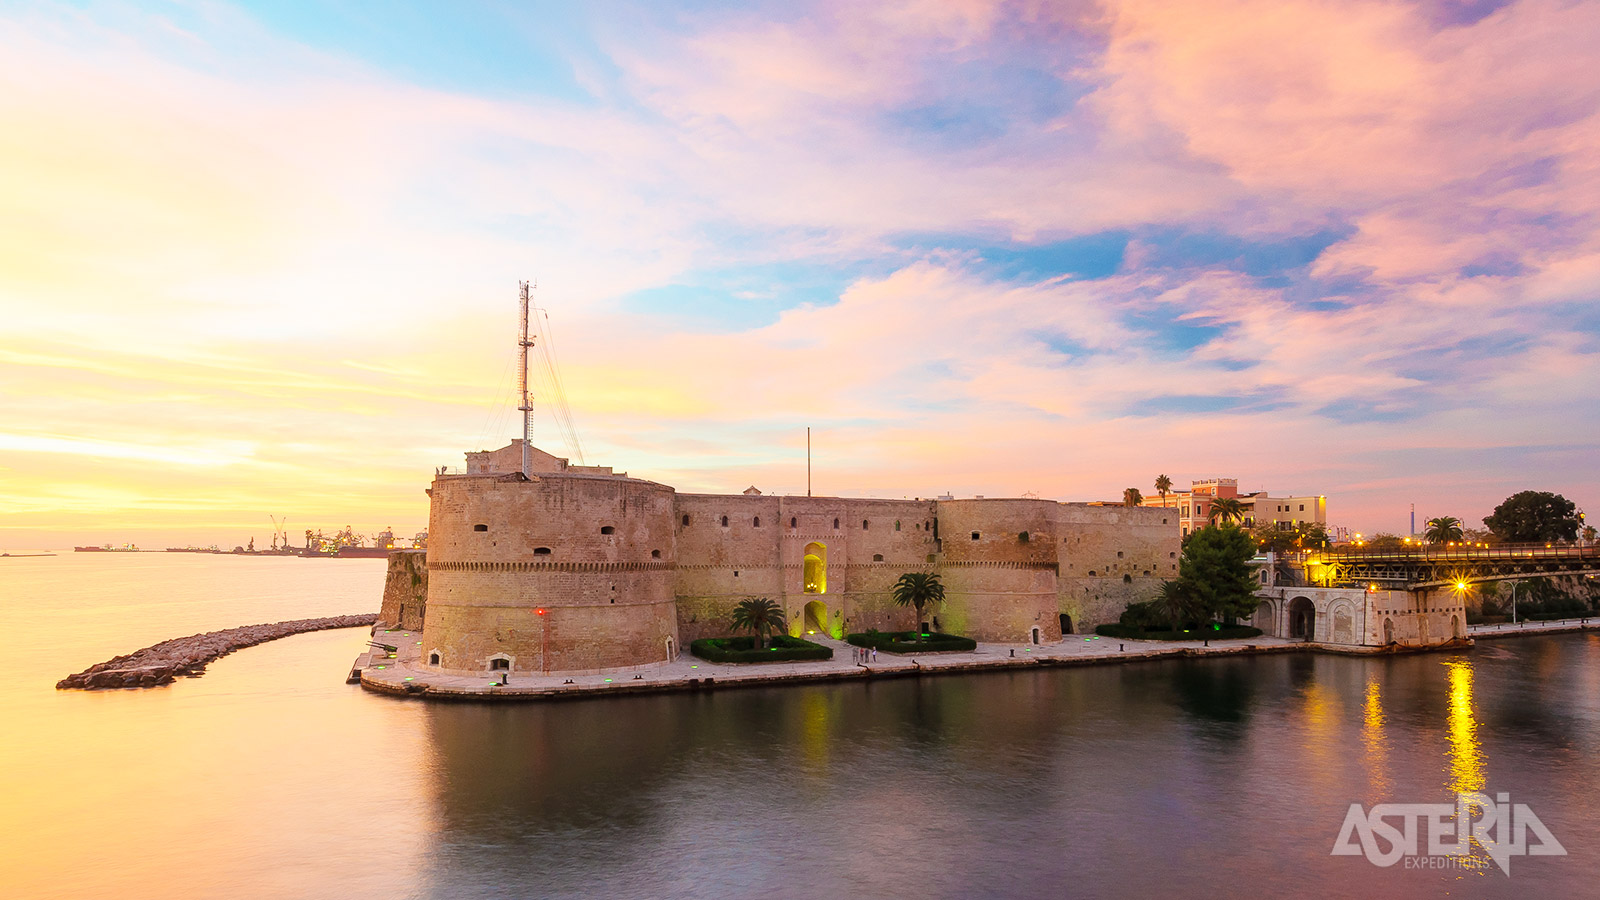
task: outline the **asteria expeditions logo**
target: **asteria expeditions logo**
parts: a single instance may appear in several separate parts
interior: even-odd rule
[[[1375,865],[1388,868],[1404,858],[1406,868],[1444,868],[1461,865],[1479,846],[1509,878],[1511,856],[1565,856],[1568,852],[1526,804],[1510,804],[1508,793],[1499,793],[1493,802],[1485,793],[1458,793],[1456,804],[1378,804],[1368,810],[1358,803],[1351,804],[1330,855],[1364,856]],[[1427,834],[1427,854],[1418,852],[1424,822]],[[1530,831],[1537,843],[1527,843]]]

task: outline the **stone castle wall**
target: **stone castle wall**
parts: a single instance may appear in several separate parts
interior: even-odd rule
[[[947,602],[922,616],[928,626],[985,641],[1059,641],[1066,615],[1074,632],[1117,619],[1128,600],[1149,598],[1162,578],[1174,576],[1179,532],[1170,510],[1079,505],[1027,499],[916,500],[676,494],[670,487],[629,478],[551,473],[534,475],[439,476],[432,489],[424,659],[436,653],[443,670],[481,673],[497,655],[510,661],[512,671],[596,671],[660,662],[691,640],[733,633],[729,616],[740,601],[764,596],[784,607],[791,635],[821,630],[837,638],[854,631],[908,629],[918,625],[914,611],[893,604],[890,588],[905,571],[935,571],[945,583]]]
[[[423,629],[428,586],[425,550],[394,550],[389,553],[383,598],[377,622],[382,627],[395,627],[414,631]]]
[[[1128,603],[1151,599],[1162,581],[1176,579],[1181,548],[1176,510],[1150,507],[1095,506],[1070,503],[1060,505],[1056,518],[1060,536],[1057,542],[1061,559],[1058,593],[1058,614],[1069,616],[1074,633],[1091,632],[1096,625],[1116,622]]]
[[[577,475],[539,476],[528,482],[519,476],[440,477],[433,484],[427,562],[430,579],[424,636],[424,660],[438,654],[438,666],[448,671],[485,671],[497,656],[508,660],[512,671],[588,671],[621,668],[666,660],[677,646],[672,576],[672,489],[633,479]]]
[[[886,630],[912,627],[914,615],[891,604],[888,588],[905,571],[926,570],[935,551],[933,502],[849,499],[681,494],[677,496],[678,555],[676,577],[680,633],[685,641],[731,633],[727,617],[740,600],[764,596],[784,606],[794,635],[819,625],[835,636],[871,628]],[[823,576],[820,593],[805,590],[807,553],[820,559]]]

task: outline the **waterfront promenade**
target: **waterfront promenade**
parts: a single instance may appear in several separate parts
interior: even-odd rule
[[[1583,631],[1600,631],[1600,616],[1585,617],[1543,621],[1523,621],[1515,624],[1507,623],[1488,625],[1472,625],[1468,627],[1468,636],[1474,638],[1490,638],[1513,637],[1527,635],[1564,633]]]
[[[535,701],[622,694],[671,692],[802,683],[1111,664],[1189,657],[1213,657],[1308,651],[1353,655],[1380,655],[1391,652],[1381,648],[1323,644],[1263,636],[1222,641],[1136,641],[1090,635],[1072,635],[1060,642],[1046,645],[982,643],[973,651],[897,655],[880,652],[876,662],[855,662],[852,645],[814,635],[805,636],[834,650],[833,660],[750,664],[713,663],[685,654],[672,662],[594,674],[511,672],[508,684],[499,684],[499,676],[444,674],[422,663],[421,633],[378,630],[374,640],[397,648],[393,654],[378,649],[358,657],[350,678],[369,691],[434,699]]]

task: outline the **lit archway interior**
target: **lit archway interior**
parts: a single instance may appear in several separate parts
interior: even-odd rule
[[[804,612],[803,630],[807,633],[828,633],[828,611],[826,605],[820,601],[813,600],[805,604]]]
[[[804,549],[803,592],[819,594],[826,593],[827,567],[826,561],[827,551],[825,544],[811,541]]]

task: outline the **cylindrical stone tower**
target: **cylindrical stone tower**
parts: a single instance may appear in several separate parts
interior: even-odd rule
[[[664,662],[679,652],[673,586],[674,548],[674,491],[668,486],[621,476],[558,473],[534,475],[531,480],[512,474],[439,475],[432,485],[428,552],[428,592],[422,651],[423,663],[449,673],[572,673],[602,671]]]

